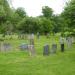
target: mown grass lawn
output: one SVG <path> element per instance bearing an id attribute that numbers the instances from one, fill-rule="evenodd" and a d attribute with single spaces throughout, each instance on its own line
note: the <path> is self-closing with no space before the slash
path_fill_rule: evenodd
<path id="1" fill-rule="evenodd" d="M 48 40 L 46 37 L 42 36 L 39 40 L 35 39 L 35 43 L 36 55 L 35 57 L 30 57 L 28 53 L 29 52 L 19 51 L 17 49 L 17 45 L 18 47 L 20 43 L 24 42 L 28 43 L 28 41 L 22 40 L 16 40 L 18 39 L 13 40 L 9 41 L 11 40 L 7 40 L 12 43 L 12 45 L 16 48 L 14 48 L 15 50 L 11 52 L 0 52 L 0 75 L 75 75 L 75 46 L 74 44 L 71 48 L 67 48 L 65 44 L 65 51 L 66 52 L 62 53 L 61 54 L 60 47 L 57 35 L 55 38 L 57 39 L 55 39 L 57 44 L 58 44 L 58 49 L 56 54 L 51 54 L 48 56 L 43 56 L 43 48 L 44 44 L 48 43 L 50 46 L 50 48 L 53 40 L 53 39 L 51 36 Z"/>

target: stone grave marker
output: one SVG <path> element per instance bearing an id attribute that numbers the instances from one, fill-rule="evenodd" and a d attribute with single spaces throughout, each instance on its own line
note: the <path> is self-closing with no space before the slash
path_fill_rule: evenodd
<path id="1" fill-rule="evenodd" d="M 34 45 L 28 45 L 28 49 L 30 57 L 31 56 L 35 56 L 35 52 Z"/>
<path id="2" fill-rule="evenodd" d="M 57 48 L 57 44 L 52 44 L 52 47 L 50 52 L 52 53 L 56 53 Z"/>
<path id="3" fill-rule="evenodd" d="M 9 43 L 3 43 L 3 51 L 10 51 L 11 49 L 11 44 Z"/>
<path id="4" fill-rule="evenodd" d="M 60 37 L 60 40 L 61 52 L 64 52 L 64 38 L 62 37 Z"/>
<path id="5" fill-rule="evenodd" d="M 34 45 L 34 34 L 33 33 L 29 35 L 29 37 L 30 45 Z"/>
<path id="6" fill-rule="evenodd" d="M 66 41 L 67 43 L 68 48 L 71 48 L 72 44 L 72 38 L 71 37 L 67 37 Z"/>
<path id="7" fill-rule="evenodd" d="M 44 46 L 43 55 L 49 55 L 50 51 L 49 50 L 49 45 L 46 45 Z"/>

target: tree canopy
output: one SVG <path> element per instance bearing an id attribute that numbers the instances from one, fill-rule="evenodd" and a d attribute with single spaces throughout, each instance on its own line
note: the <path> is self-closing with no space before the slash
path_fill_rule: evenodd
<path id="1" fill-rule="evenodd" d="M 67 4 L 66 2 L 66 7 L 65 5 L 64 10 L 61 14 L 57 15 L 53 14 L 53 9 L 48 6 L 43 6 L 42 9 L 42 15 L 40 15 L 36 17 L 29 17 L 24 9 L 25 8 L 20 7 L 16 9 L 10 7 L 9 2 L 10 4 L 9 0 L 0 0 L 0 33 L 10 32 L 14 32 L 16 33 L 20 32 L 25 33 L 38 33 L 36 32 L 45 33 L 49 33 L 54 32 L 54 33 L 58 32 L 62 32 L 75 30 L 75 24 L 74 26 L 75 22 L 75 0 L 70 0 Z"/>

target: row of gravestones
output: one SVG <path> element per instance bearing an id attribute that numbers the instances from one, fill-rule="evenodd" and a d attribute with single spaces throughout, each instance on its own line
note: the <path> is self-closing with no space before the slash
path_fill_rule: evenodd
<path id="1" fill-rule="evenodd" d="M 30 56 L 31 55 L 35 55 L 35 52 L 34 45 L 30 45 L 23 43 L 19 46 L 19 49 L 23 51 L 24 50 L 25 52 L 25 50 L 29 51 Z M 49 45 L 45 45 L 43 51 L 43 55 L 49 55 L 51 53 L 56 53 L 57 48 L 57 44 L 52 44 L 52 47 L 50 51 Z M 0 51 L 7 51 L 11 50 L 12 46 L 11 44 L 6 42 L 7 43 L 3 42 L 5 43 L 1 42 L 0 45 Z M 61 51 L 64 52 L 64 44 L 61 44 Z"/>
<path id="2" fill-rule="evenodd" d="M 34 45 L 29 45 L 24 43 L 19 46 L 20 50 L 25 51 L 27 50 L 27 52 L 28 50 L 30 55 L 35 55 L 35 52 Z M 10 43 L 0 43 L 0 51 L 10 51 L 12 47 Z M 49 50 L 49 45 L 46 45 L 44 46 L 43 55 L 47 55 L 51 52 Z M 56 53 L 57 48 L 57 44 L 53 44 L 52 46 L 51 53 Z"/>
<path id="3" fill-rule="evenodd" d="M 43 55 L 49 55 L 51 53 L 52 54 L 56 53 L 57 48 L 57 44 L 52 44 L 52 47 L 50 51 L 49 45 L 44 45 L 43 50 Z M 33 45 L 24 44 L 20 45 L 20 50 L 26 51 L 25 50 L 29 51 L 30 56 L 31 55 L 35 55 L 35 52 L 34 45 Z M 64 52 L 64 44 L 61 44 L 61 52 Z"/>

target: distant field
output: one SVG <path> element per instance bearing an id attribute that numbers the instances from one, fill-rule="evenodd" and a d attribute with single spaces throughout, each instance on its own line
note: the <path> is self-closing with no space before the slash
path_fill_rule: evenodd
<path id="1" fill-rule="evenodd" d="M 27 40 L 21 40 L 14 38 L 16 39 L 6 40 L 4 41 L 10 42 L 13 46 L 13 51 L 9 52 L 0 52 L 0 75 L 75 75 L 75 46 L 74 44 L 71 48 L 67 48 L 66 43 L 65 46 L 65 52 L 63 53 L 61 53 L 60 48 L 59 42 L 59 38 L 58 36 L 52 37 L 54 36 L 49 36 L 51 37 L 47 39 L 45 36 L 41 36 L 39 40 L 35 37 L 35 44 L 36 56 L 34 57 L 30 57 L 28 53 L 28 52 L 23 51 L 19 51 L 18 48 L 18 47 L 20 44 L 26 42 L 24 43 L 29 43 L 29 41 Z M 43 47 L 45 44 L 49 44 L 51 49 L 51 45 L 54 39 L 56 43 L 57 43 L 58 47 L 57 53 L 55 54 L 51 54 L 48 56 L 43 56 Z"/>

